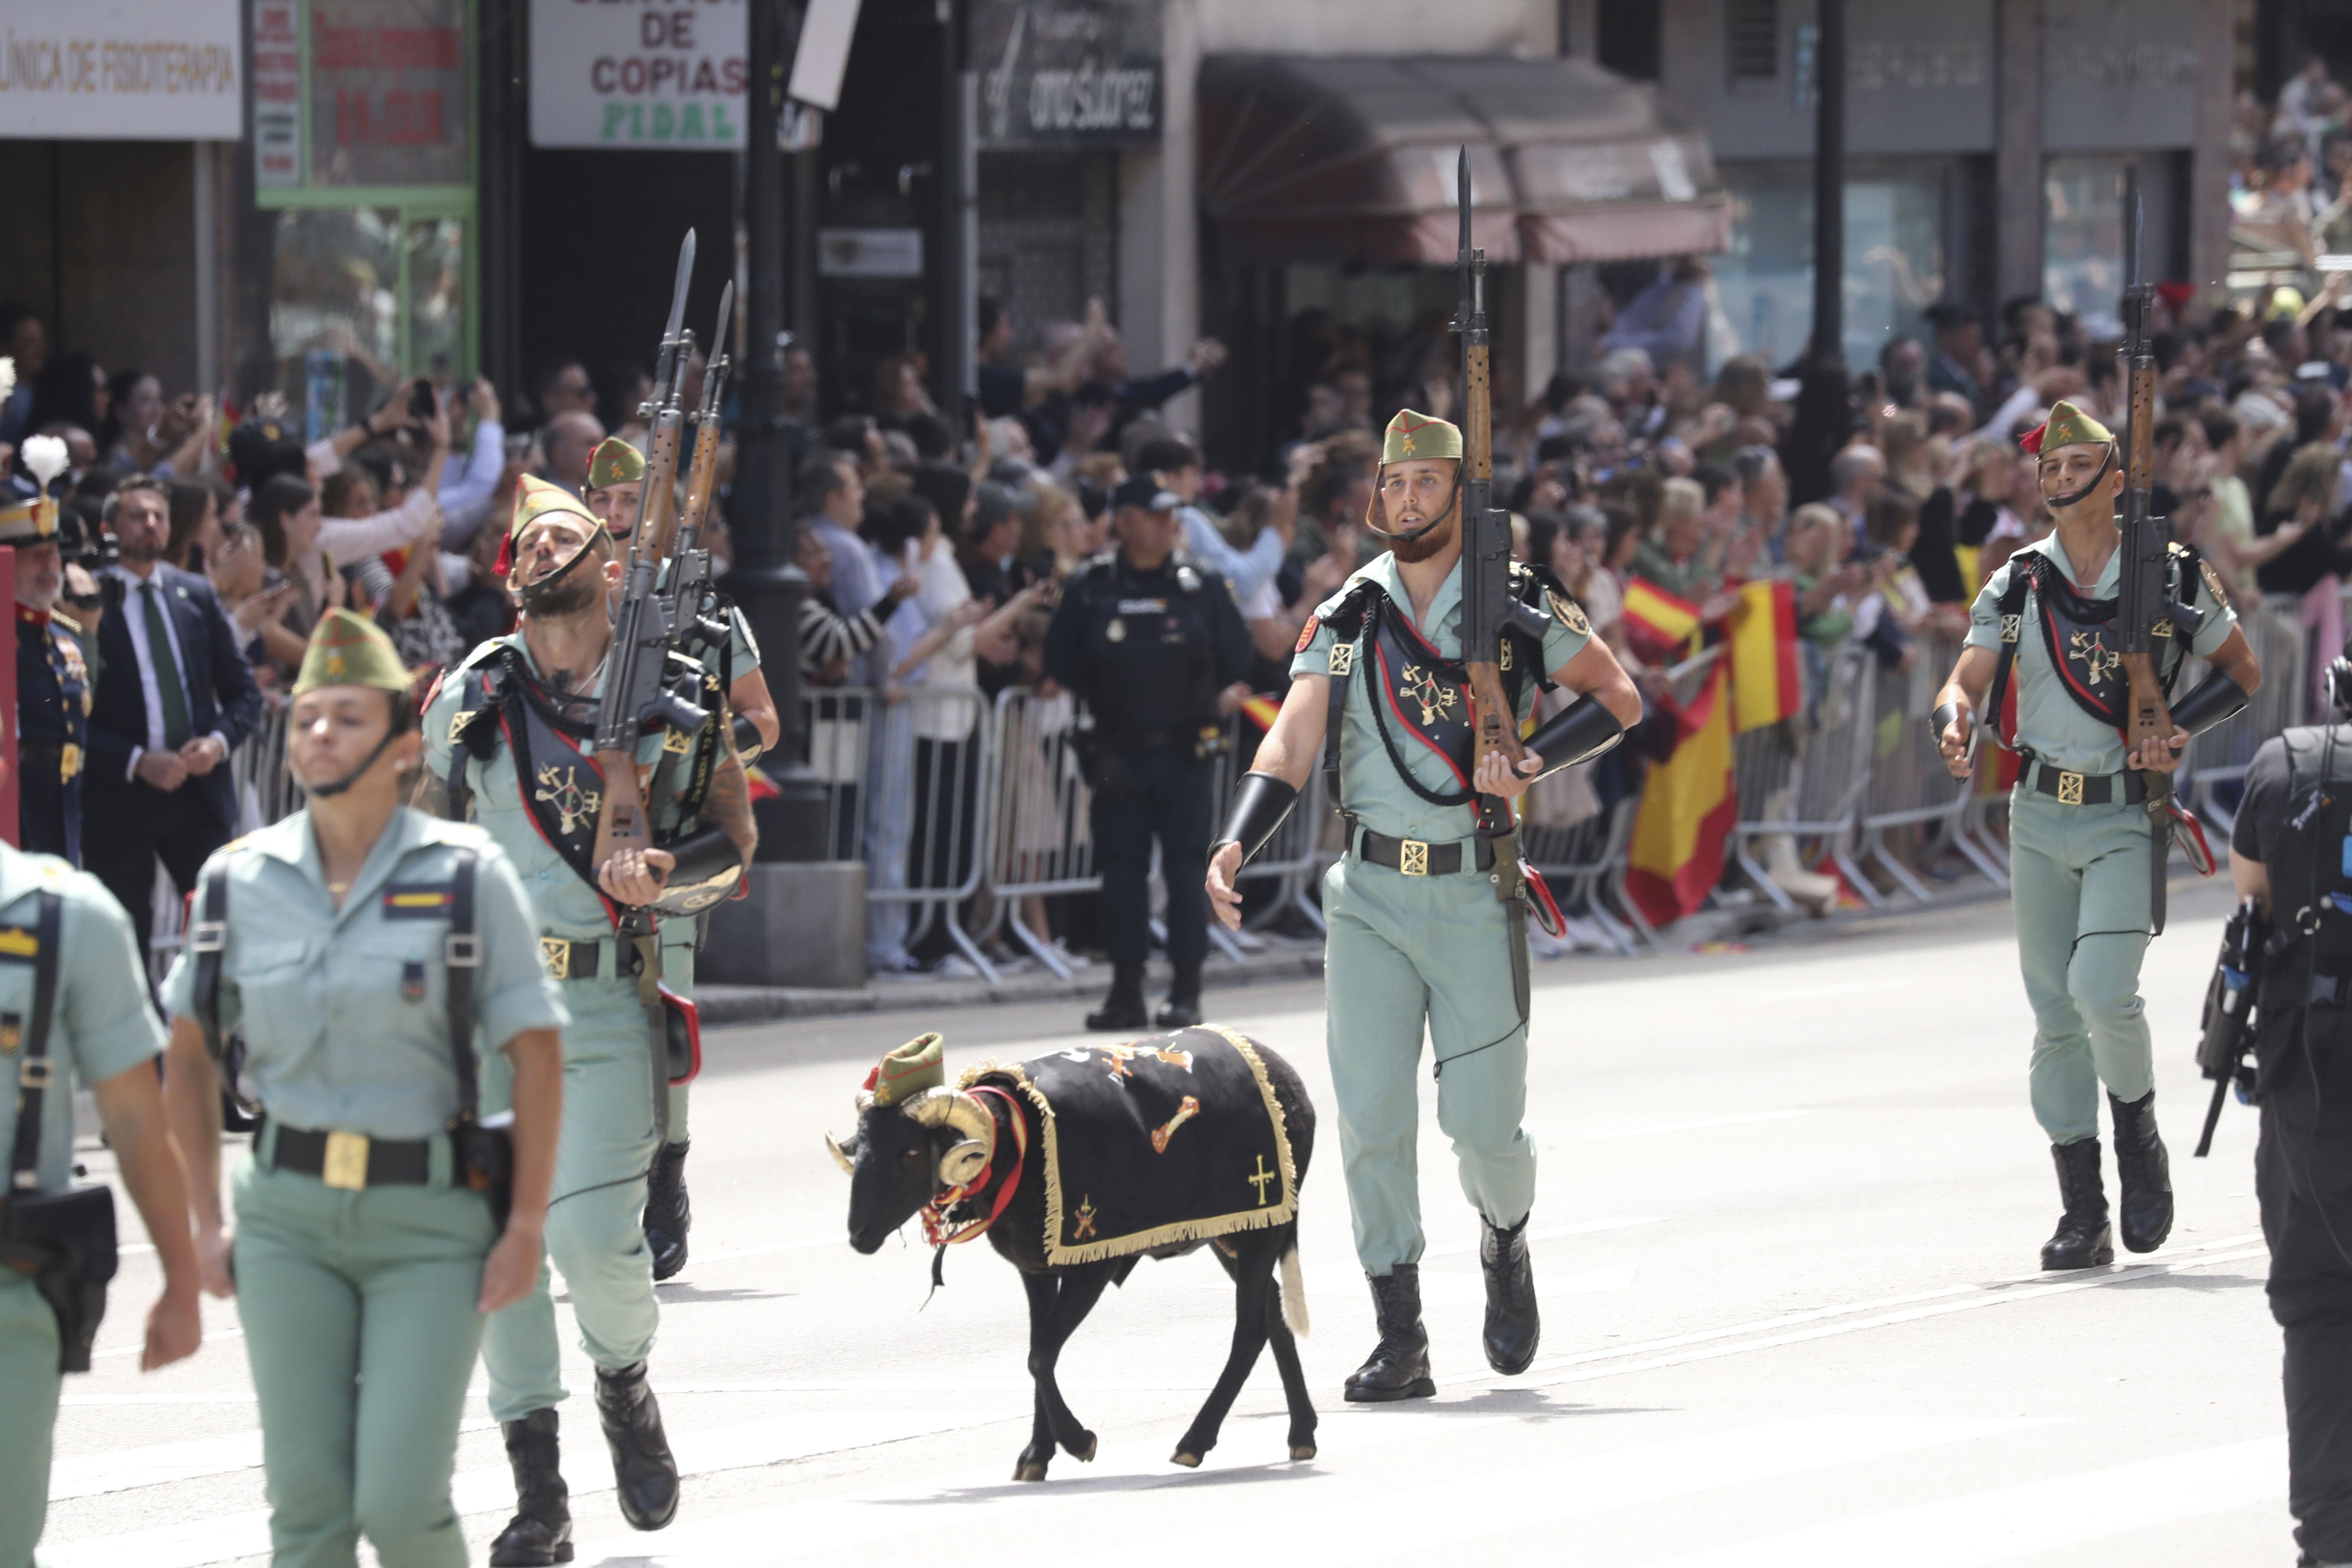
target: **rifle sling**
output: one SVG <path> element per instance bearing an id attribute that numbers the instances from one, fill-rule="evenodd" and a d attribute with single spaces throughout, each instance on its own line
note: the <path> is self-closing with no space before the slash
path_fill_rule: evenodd
<path id="1" fill-rule="evenodd" d="M 18 1069 L 18 1094 L 7 1187 L 11 1193 L 30 1193 L 37 1185 L 45 1097 L 55 1072 L 47 1054 L 55 1006 L 59 964 L 58 946 L 61 924 L 63 896 L 50 889 L 38 892 L 33 961 L 35 975 L 33 1005 Z"/>

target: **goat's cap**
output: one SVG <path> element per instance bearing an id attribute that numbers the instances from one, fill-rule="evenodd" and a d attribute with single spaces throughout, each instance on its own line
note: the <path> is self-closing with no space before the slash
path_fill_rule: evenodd
<path id="1" fill-rule="evenodd" d="M 903 1102 L 929 1089 L 944 1086 L 943 1036 L 929 1032 L 889 1052 L 868 1075 L 863 1087 L 872 1095 L 874 1106 L 886 1107 Z"/>

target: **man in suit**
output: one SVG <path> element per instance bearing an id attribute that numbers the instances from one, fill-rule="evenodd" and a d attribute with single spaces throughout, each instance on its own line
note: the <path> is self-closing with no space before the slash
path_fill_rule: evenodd
<path id="1" fill-rule="evenodd" d="M 1974 312 L 1964 305 L 1947 301 L 1930 306 L 1923 314 L 1933 331 L 1936 346 L 1926 365 L 1926 382 L 1930 391 L 1956 393 L 1969 399 L 1980 420 L 1990 413 L 1985 394 L 1977 378 L 1976 369 L 1982 344 L 1981 324 Z"/>
<path id="2" fill-rule="evenodd" d="M 93 831 L 85 837 L 84 863 L 121 901 L 133 922 L 142 957 L 149 947 L 154 865 L 159 856 L 179 890 L 188 892 L 206 858 L 234 835 L 239 813 L 227 755 L 254 728 L 261 713 L 262 697 L 239 649 L 239 640 L 206 578 L 172 567 L 160 559 L 170 528 L 163 482 L 143 475 L 127 479 L 107 502 L 105 518 L 119 542 L 120 563 L 106 569 L 105 599 L 98 637 L 100 675 L 89 725 L 90 757 L 86 798 Z"/>

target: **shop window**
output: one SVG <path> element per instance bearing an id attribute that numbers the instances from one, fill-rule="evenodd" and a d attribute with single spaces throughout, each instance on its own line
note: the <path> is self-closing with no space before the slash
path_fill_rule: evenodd
<path id="1" fill-rule="evenodd" d="M 2043 299 L 2053 310 L 2084 318 L 2096 337 L 2119 334 L 2118 310 L 2124 284 L 2122 213 L 2127 167 L 2122 159 L 2051 159 L 2044 177 Z"/>
<path id="2" fill-rule="evenodd" d="M 1942 296 L 1945 281 L 1942 178 L 1933 174 L 1924 177 L 1853 180 L 1844 186 L 1843 346 L 1850 368 L 1873 367 L 1885 343 L 1896 336 L 1923 336 L 1922 311 Z M 1797 180 L 1745 184 L 1728 168 L 1733 218 L 1729 249 L 1715 262 L 1720 313 L 1714 317 L 1707 347 L 1710 368 L 1737 353 L 1759 353 L 1776 367 L 1792 362 L 1806 350 L 1811 335 L 1813 210 L 1811 186 Z"/>

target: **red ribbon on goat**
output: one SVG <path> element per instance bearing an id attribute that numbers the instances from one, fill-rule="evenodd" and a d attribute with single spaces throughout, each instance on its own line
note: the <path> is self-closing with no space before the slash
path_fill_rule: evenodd
<path id="1" fill-rule="evenodd" d="M 985 1218 L 966 1221 L 951 1226 L 945 1218 L 947 1212 L 976 1190 L 984 1190 L 996 1174 L 995 1158 L 977 1180 L 936 1195 L 921 1212 L 927 1243 L 939 1248 L 976 1239 L 992 1226 L 1005 1211 L 1017 1189 L 1027 1147 L 1025 1121 L 1006 1090 L 982 1085 L 969 1091 L 975 1097 L 992 1094 L 1005 1102 L 1014 1133 L 1016 1154 L 1014 1164 Z"/>

